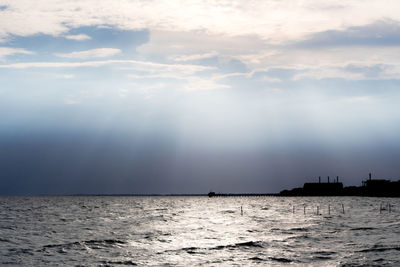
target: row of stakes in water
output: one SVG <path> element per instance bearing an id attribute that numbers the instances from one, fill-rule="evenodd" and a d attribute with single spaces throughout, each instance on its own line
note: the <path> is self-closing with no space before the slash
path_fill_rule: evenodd
<path id="1" fill-rule="evenodd" d="M 392 211 L 392 205 L 389 203 L 386 204 L 386 208 L 381 202 L 380 207 L 380 213 L 382 213 L 382 211 L 387 210 L 390 214 Z M 316 213 L 317 215 L 321 215 L 319 211 L 319 206 L 317 206 L 316 209 Z M 342 209 L 342 213 L 345 214 L 345 211 L 344 204 L 341 204 Z M 329 203 L 328 208 L 328 215 L 330 215 L 331 207 Z M 306 205 L 303 205 L 303 213 L 306 214 Z M 241 205 L 240 209 L 241 211 L 241 215 L 243 215 L 243 208 Z M 293 204 L 293 215 L 295 212 L 295 207 Z"/>
<path id="2" fill-rule="evenodd" d="M 392 211 L 392 205 L 390 203 L 386 203 L 386 208 L 381 202 L 380 207 L 380 213 L 383 213 L 381 212 L 387 210 L 390 214 Z"/>
<path id="3" fill-rule="evenodd" d="M 380 204 L 380 214 L 381 212 L 387 210 L 390 214 L 392 211 L 392 205 L 389 203 L 385 204 L 387 205 Z M 320 206 L 317 206 L 316 209 L 316 213 L 317 215 L 321 215 L 319 211 Z M 345 211 L 344 204 L 341 204 L 342 210 L 341 210 L 344 215 L 345 213 Z M 331 211 L 331 207 L 329 203 L 328 208 L 328 215 L 330 215 Z M 303 205 L 303 213 L 306 214 L 306 205 Z M 293 215 L 295 212 L 295 206 L 293 206 Z"/>
<path id="4" fill-rule="evenodd" d="M 321 215 L 319 211 L 320 206 L 317 206 L 316 209 L 316 213 L 317 215 Z M 330 215 L 331 211 L 331 207 L 329 203 L 328 208 L 328 215 Z M 341 204 L 342 209 L 342 213 L 345 214 L 344 204 Z M 303 213 L 306 214 L 306 205 L 303 205 Z M 295 212 L 295 206 L 293 206 L 293 215 Z"/>

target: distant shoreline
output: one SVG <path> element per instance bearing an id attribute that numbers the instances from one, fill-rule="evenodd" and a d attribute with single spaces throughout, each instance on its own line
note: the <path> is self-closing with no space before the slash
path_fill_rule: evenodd
<path id="1" fill-rule="evenodd" d="M 37 195 L 0 195 L 0 197 L 42 197 L 211 197 L 207 194 L 64 194 L 39 194 Z M 216 197 L 373 197 L 378 198 L 382 197 L 387 198 L 398 198 L 398 196 L 388 196 L 382 195 L 378 196 L 368 195 L 349 195 L 317 195 L 286 195 L 279 193 L 219 193 L 212 196 L 213 198 Z"/>
<path id="2" fill-rule="evenodd" d="M 0 195 L 0 197 L 83 197 L 87 196 L 92 197 L 187 197 L 185 196 L 191 197 L 202 196 L 209 197 L 208 193 L 200 194 L 189 194 L 186 193 L 182 194 L 43 194 L 21 195 Z M 217 193 L 214 197 L 233 197 L 248 196 L 248 197 L 255 196 L 253 197 L 262 196 L 280 196 L 280 193 Z"/>

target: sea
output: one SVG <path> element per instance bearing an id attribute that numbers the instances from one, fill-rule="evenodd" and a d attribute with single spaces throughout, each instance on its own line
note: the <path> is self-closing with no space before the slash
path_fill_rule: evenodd
<path id="1" fill-rule="evenodd" d="M 292 197 L 256 196 L 242 197 L 171 196 L 38 196 L 34 197 L 0 197 L 0 266 L 258 266 L 400 266 L 400 198 L 340 197 Z"/>

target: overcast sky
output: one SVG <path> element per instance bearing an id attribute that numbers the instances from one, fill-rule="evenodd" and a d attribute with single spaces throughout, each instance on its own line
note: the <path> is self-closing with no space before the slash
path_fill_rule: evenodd
<path id="1" fill-rule="evenodd" d="M 0 0 L 0 194 L 145 193 L 206 193 L 210 190 L 221 192 L 277 192 L 328 176 L 337 176 L 347 185 L 360 185 L 371 171 L 375 178 L 400 180 L 400 2 L 396 0 L 326 0 L 194 1 L 62 0 L 58 1 Z"/>

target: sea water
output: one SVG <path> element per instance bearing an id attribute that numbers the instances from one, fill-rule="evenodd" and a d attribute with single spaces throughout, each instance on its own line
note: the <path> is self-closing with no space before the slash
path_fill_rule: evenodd
<path id="1" fill-rule="evenodd" d="M 378 265 L 400 266 L 400 198 L 332 197 L 175 197 L 146 197 L 72 196 L 68 197 L 0 197 L 0 265 L 45 266 L 156 266 L 162 265 L 185 266 L 203 265 L 208 266 L 298 265 L 335 266 Z"/>

